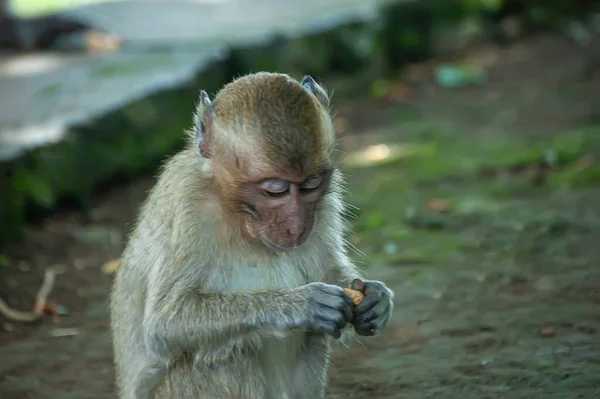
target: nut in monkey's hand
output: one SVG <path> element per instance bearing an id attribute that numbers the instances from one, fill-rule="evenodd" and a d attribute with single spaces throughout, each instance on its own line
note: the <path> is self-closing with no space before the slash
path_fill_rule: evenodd
<path id="1" fill-rule="evenodd" d="M 364 298 L 364 294 L 360 291 L 348 288 L 343 288 L 343 291 L 350 296 L 355 306 L 360 304 L 363 300 Z"/>

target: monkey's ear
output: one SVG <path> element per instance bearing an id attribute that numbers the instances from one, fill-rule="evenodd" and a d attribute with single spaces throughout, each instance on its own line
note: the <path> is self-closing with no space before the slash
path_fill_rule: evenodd
<path id="1" fill-rule="evenodd" d="M 300 82 L 302 86 L 303 86 L 316 97 L 323 106 L 327 108 L 329 107 L 329 97 L 323 88 L 310 76 L 306 74 Z"/>
<path id="2" fill-rule="evenodd" d="M 210 158 L 212 154 L 213 128 L 213 110 L 212 103 L 208 95 L 205 91 L 200 91 L 200 101 L 196 111 L 194 123 L 194 142 L 196 150 L 203 158 Z"/>

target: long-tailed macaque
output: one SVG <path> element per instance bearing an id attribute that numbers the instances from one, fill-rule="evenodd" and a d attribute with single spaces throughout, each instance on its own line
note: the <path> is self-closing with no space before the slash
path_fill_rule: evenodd
<path id="1" fill-rule="evenodd" d="M 334 156 L 336 140 L 326 92 L 308 75 L 299 82 L 284 74 L 258 73 L 238 78 L 224 87 L 211 102 L 206 92 L 202 92 L 188 146 L 167 162 L 142 209 L 117 273 L 111 299 L 111 318 L 120 398 L 217 399 L 322 399 L 326 389 L 331 340 L 340 338 L 343 327 L 365 337 L 375 335 L 387 324 L 393 307 L 393 292 L 381 282 L 362 279 L 345 250 L 342 192 L 343 181 Z M 341 287 L 364 285 L 365 299 L 356 307 Z"/>

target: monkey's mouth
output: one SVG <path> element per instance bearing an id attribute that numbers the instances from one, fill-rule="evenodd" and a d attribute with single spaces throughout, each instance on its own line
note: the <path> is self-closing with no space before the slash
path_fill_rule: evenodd
<path id="1" fill-rule="evenodd" d="M 316 214 L 311 225 L 308 227 L 307 232 L 303 233 L 296 242 L 294 242 L 290 245 L 285 245 L 277 244 L 270 240 L 266 234 L 262 231 L 260 231 L 259 236 L 260 240 L 265 246 L 271 250 L 276 251 L 287 251 L 297 249 L 306 245 L 309 241 L 313 234 L 316 225 L 317 219 Z"/>
<path id="2" fill-rule="evenodd" d="M 303 246 L 309 238 L 303 240 L 299 243 L 298 244 L 294 243 L 294 244 L 288 246 L 284 245 L 279 245 L 274 243 L 265 236 L 261 236 L 261 241 L 265 246 L 271 250 L 276 251 L 283 251 L 287 250 L 287 251 L 291 250 L 296 249 Z"/>

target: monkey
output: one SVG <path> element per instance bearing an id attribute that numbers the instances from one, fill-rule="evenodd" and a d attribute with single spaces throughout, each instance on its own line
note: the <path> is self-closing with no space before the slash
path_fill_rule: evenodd
<path id="1" fill-rule="evenodd" d="M 330 110 L 329 97 L 324 88 L 308 75 L 298 81 L 283 73 L 259 72 L 232 79 L 212 99 L 202 90 L 185 147 L 163 163 L 156 182 L 144 202 L 127 243 L 110 293 L 110 315 L 118 394 L 121 399 L 154 398 L 316 399 L 325 397 L 332 343 L 349 336 L 375 336 L 385 327 L 393 311 L 394 292 L 381 281 L 366 280 L 348 254 L 344 238 L 349 228 L 344 217 L 344 179 L 338 166 L 337 141 Z M 356 307 L 341 287 L 359 288 L 364 286 L 365 299 Z"/>

